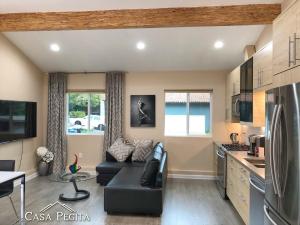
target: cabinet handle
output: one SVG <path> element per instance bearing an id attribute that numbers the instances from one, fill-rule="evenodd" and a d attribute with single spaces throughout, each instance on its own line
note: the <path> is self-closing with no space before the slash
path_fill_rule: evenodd
<path id="1" fill-rule="evenodd" d="M 235 95 L 235 83 L 233 83 L 233 95 Z"/>
<path id="2" fill-rule="evenodd" d="M 289 38 L 289 63 L 288 61 L 289 68 L 293 62 L 293 65 L 296 65 L 297 60 L 300 60 L 300 59 L 297 58 L 297 40 L 299 40 L 300 38 L 297 38 L 297 34 L 295 32 L 293 35 L 293 39 L 291 39 L 290 35 Z M 293 53 L 294 55 L 293 54 L 293 59 L 291 59 L 291 48 L 292 44 L 294 45 Z"/>
<path id="3" fill-rule="evenodd" d="M 264 205 L 264 213 L 269 221 L 270 221 L 272 225 L 277 225 L 277 223 L 273 220 L 269 214 L 268 209 L 266 205 Z"/>
<path id="4" fill-rule="evenodd" d="M 289 35 L 289 39 L 288 54 L 288 66 L 290 67 L 292 62 L 291 59 L 291 55 L 290 57 L 291 51 L 291 47 L 292 41 L 290 36 Z"/>
<path id="5" fill-rule="evenodd" d="M 296 33 L 294 33 L 294 58 L 293 62 L 294 60 L 294 65 L 296 65 L 296 64 L 297 56 L 296 58 L 297 50 L 297 40 Z"/>
<path id="6" fill-rule="evenodd" d="M 260 68 L 258 71 L 258 88 L 260 85 Z"/>
<path id="7" fill-rule="evenodd" d="M 263 69 L 261 69 L 260 78 L 260 86 L 262 86 L 262 85 L 263 81 L 262 83 L 263 75 Z"/>

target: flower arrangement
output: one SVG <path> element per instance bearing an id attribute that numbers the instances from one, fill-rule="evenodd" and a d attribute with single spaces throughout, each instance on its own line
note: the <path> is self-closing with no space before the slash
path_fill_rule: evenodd
<path id="1" fill-rule="evenodd" d="M 51 152 L 45 147 L 39 147 L 37 150 L 37 154 L 41 159 L 41 161 L 43 161 L 47 163 L 51 163 L 49 162 L 53 161 L 54 157 L 54 154 Z"/>

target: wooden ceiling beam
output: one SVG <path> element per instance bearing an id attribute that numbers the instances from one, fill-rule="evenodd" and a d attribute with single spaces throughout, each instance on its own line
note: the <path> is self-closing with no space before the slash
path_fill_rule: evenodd
<path id="1" fill-rule="evenodd" d="M 39 31 L 62 30 L 79 30 L 102 29 L 142 28 L 175 27 L 219 26 L 242 25 L 247 25 L 270 24 L 281 12 L 281 4 L 253 4 L 251 5 L 217 6 L 184 8 L 168 8 L 146 9 L 133 9 L 117 10 L 95 11 L 72 12 L 16 13 L 0 14 L 0 32 L 17 31 Z"/>

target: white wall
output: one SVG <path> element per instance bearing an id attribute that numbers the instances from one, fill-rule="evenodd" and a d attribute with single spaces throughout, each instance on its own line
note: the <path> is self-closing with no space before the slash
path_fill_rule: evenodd
<path id="1" fill-rule="evenodd" d="M 225 77 L 226 72 L 158 72 L 152 73 L 130 73 L 126 74 L 125 83 L 125 113 L 124 118 L 125 136 L 130 138 L 149 139 L 153 139 L 156 141 L 163 141 L 169 154 L 169 169 L 171 173 L 182 173 L 191 174 L 212 175 L 214 170 L 213 163 L 213 140 L 221 140 L 225 141 L 227 138 L 227 133 L 225 129 Z M 213 137 L 164 137 L 164 90 L 201 90 L 203 89 L 209 89 L 213 90 L 212 123 Z M 84 153 L 79 162 L 85 169 L 94 170 L 96 165 L 101 161 L 101 155 L 103 143 L 103 136 L 99 135 L 74 135 L 68 137 L 68 145 L 69 163 L 73 160 L 73 153 Z M 156 128 L 134 128 L 130 127 L 130 95 L 141 95 L 153 94 L 156 95 Z M 68 90 L 84 90 L 88 91 L 89 89 L 100 90 L 105 90 L 105 74 L 99 74 L 87 75 L 84 74 L 80 75 L 69 75 Z"/>
<path id="2" fill-rule="evenodd" d="M 1 34 L 0 35 L 0 75 L 1 79 L 0 86 L 0 100 L 9 100 L 32 101 L 37 102 L 37 138 L 25 139 L 23 143 L 23 158 L 20 170 L 25 171 L 28 175 L 34 172 L 37 166 L 35 151 L 38 147 L 44 144 L 43 140 L 44 132 L 42 120 L 47 119 L 43 117 L 43 80 L 45 75 L 18 49 Z M 12 159 L 16 160 L 16 166 L 18 170 L 21 157 L 22 147 L 22 140 L 10 143 L 0 145 L 0 159 Z"/>

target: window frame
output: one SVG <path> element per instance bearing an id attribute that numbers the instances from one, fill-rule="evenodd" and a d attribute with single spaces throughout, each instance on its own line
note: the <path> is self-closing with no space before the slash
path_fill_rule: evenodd
<path id="1" fill-rule="evenodd" d="M 213 113 L 212 111 L 213 107 L 212 108 L 213 100 L 213 90 L 165 90 L 164 93 L 164 136 L 167 137 L 195 137 L 208 138 L 212 138 L 213 136 L 213 125 L 212 127 Z M 171 134 L 166 134 L 165 118 L 166 116 L 166 94 L 168 93 L 186 93 L 187 95 L 187 105 L 186 114 L 187 112 L 186 118 L 186 134 L 173 135 Z M 190 118 L 190 94 L 192 93 L 209 93 L 210 95 L 210 105 L 209 103 L 210 119 L 209 123 L 210 125 L 210 133 L 209 133 L 205 135 L 194 134 L 190 134 L 189 126 L 191 125 L 189 124 Z"/>
<path id="2" fill-rule="evenodd" d="M 106 94 L 105 90 L 67 90 L 66 97 L 65 95 L 66 101 L 65 100 L 66 104 L 65 123 L 65 131 L 67 136 L 104 136 L 104 131 L 100 131 L 97 133 L 69 133 L 68 130 L 69 109 L 69 94 L 72 93 L 88 94 L 88 130 L 90 130 L 90 113 L 91 111 L 90 106 L 91 94 Z"/>

